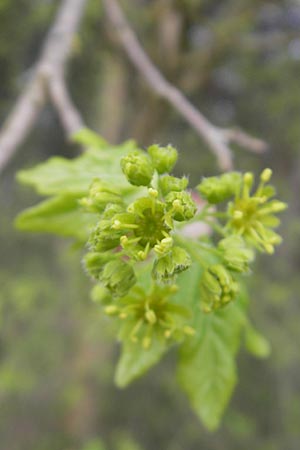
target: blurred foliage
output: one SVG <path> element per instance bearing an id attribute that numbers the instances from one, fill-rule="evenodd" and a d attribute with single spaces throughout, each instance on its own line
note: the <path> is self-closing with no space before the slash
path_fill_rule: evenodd
<path id="1" fill-rule="evenodd" d="M 1 181 L 0 218 L 1 263 L 0 390 L 0 424 L 1 446 L 13 450 L 80 450 L 88 445 L 101 447 L 98 435 L 109 449 L 117 448 L 114 440 L 118 430 L 124 430 L 146 450 L 161 448 L 165 450 L 230 450 L 298 450 L 300 437 L 299 426 L 300 418 L 299 303 L 298 299 L 300 258 L 299 247 L 300 230 L 298 193 L 300 187 L 299 130 L 300 102 L 299 75 L 300 49 L 300 9 L 297 1 L 229 0 L 225 3 L 214 0 L 127 0 L 122 3 L 145 48 L 169 79 L 181 88 L 214 123 L 226 126 L 237 124 L 268 142 L 271 150 L 261 158 L 236 148 L 235 161 L 237 169 L 259 171 L 266 165 L 271 166 L 281 197 L 290 204 L 281 232 L 285 237 L 285 244 L 278 250 L 272 262 L 261 257 L 256 269 L 257 275 L 250 288 L 254 294 L 250 312 L 254 321 L 271 342 L 272 352 L 270 360 L 261 362 L 245 354 L 238 359 L 241 380 L 222 428 L 210 435 L 200 427 L 194 415 L 186 409 L 185 402 L 169 375 L 175 356 L 171 354 L 166 362 L 127 390 L 119 392 L 112 385 L 112 363 L 116 355 L 107 338 L 107 328 L 95 305 L 88 300 L 88 290 L 78 265 L 60 240 L 31 237 L 11 230 L 13 218 L 25 205 L 36 202 L 27 191 L 16 186 L 12 176 L 16 168 L 28 167 L 50 155 L 74 154 L 75 148 L 65 146 L 55 118 L 49 108 L 41 115 L 39 128 L 20 151 Z M 181 150 L 178 174 L 189 174 L 193 185 L 200 173 L 215 174 L 215 161 L 199 138 L 171 108 L 153 94 L 131 66 L 122 52 L 116 48 L 98 2 L 92 0 L 75 48 L 69 78 L 74 97 L 89 124 L 113 143 L 133 137 L 145 146 L 151 142 L 172 143 Z M 29 74 L 59 1 L 47 0 L 1 0 L 0 5 L 0 119 L 4 118 Z"/>

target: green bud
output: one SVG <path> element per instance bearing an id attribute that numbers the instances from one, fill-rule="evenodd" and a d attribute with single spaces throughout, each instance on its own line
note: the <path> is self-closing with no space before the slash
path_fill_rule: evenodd
<path id="1" fill-rule="evenodd" d="M 236 172 L 230 172 L 222 175 L 218 177 L 212 177 L 204 178 L 197 188 L 200 193 L 209 203 L 216 204 L 228 199 L 236 194 L 240 189 L 242 181 L 242 177 L 240 173 Z"/>
<path id="2" fill-rule="evenodd" d="M 159 179 L 159 185 L 163 195 L 165 196 L 171 192 L 173 191 L 178 192 L 182 191 L 186 189 L 188 185 L 188 180 L 186 177 L 180 178 L 175 177 L 167 175 L 165 175 Z"/>
<path id="3" fill-rule="evenodd" d="M 84 266 L 87 271 L 93 278 L 98 279 L 100 275 L 103 270 L 104 266 L 110 258 L 109 256 L 102 253 L 94 252 L 90 252 L 85 255 L 83 260 Z"/>
<path id="4" fill-rule="evenodd" d="M 165 281 L 186 270 L 190 267 L 191 263 L 191 259 L 189 255 L 185 249 L 176 246 L 166 255 L 158 259 L 154 263 L 152 273 L 153 278 L 161 281 Z"/>
<path id="5" fill-rule="evenodd" d="M 218 245 L 219 250 L 220 250 L 225 264 L 228 269 L 238 272 L 247 272 L 249 269 L 249 265 L 254 259 L 254 252 L 250 249 L 246 247 L 245 242 L 239 235 L 233 235 L 220 241 Z"/>
<path id="6" fill-rule="evenodd" d="M 111 249 L 116 248 L 120 243 L 120 237 L 123 235 L 122 230 L 117 230 L 112 228 L 114 217 L 122 211 L 124 211 L 122 207 L 118 205 L 113 204 L 107 206 L 102 215 L 100 220 L 92 231 L 89 239 L 88 243 L 91 249 L 98 252 L 104 252 Z"/>
<path id="7" fill-rule="evenodd" d="M 154 169 L 150 159 L 147 154 L 137 150 L 131 152 L 125 156 L 121 160 L 121 168 L 127 179 L 132 185 L 139 186 L 148 186 L 151 182 L 154 173 Z"/>
<path id="8" fill-rule="evenodd" d="M 191 196 L 188 192 L 182 191 L 184 192 L 170 192 L 166 197 L 166 201 L 167 207 L 173 218 L 177 221 L 184 221 L 189 220 L 193 218 L 197 210 L 196 205 Z"/>
<path id="9" fill-rule="evenodd" d="M 135 274 L 132 267 L 127 263 L 119 259 L 115 259 L 110 261 L 105 265 L 103 270 L 100 276 L 100 280 L 104 285 L 113 295 L 118 297 L 122 297 L 128 293 L 132 286 L 136 283 L 136 279 Z"/>
<path id="10" fill-rule="evenodd" d="M 108 204 L 112 203 L 117 204 L 122 203 L 122 199 L 117 191 L 103 182 L 99 179 L 95 179 L 92 184 L 89 190 L 89 196 L 83 198 L 78 202 L 88 210 L 88 211 L 93 212 L 102 212 Z"/>
<path id="11" fill-rule="evenodd" d="M 202 276 L 200 284 L 200 291 L 201 307 L 203 311 L 208 313 L 223 307 L 235 299 L 238 289 L 238 284 L 233 279 L 231 275 L 222 264 L 215 264 L 205 270 Z"/>
<path id="12" fill-rule="evenodd" d="M 170 145 L 166 147 L 161 147 L 158 145 L 153 145 L 148 148 L 148 152 L 151 157 L 153 165 L 159 174 L 167 173 L 172 170 L 176 162 L 178 157 L 178 153 L 176 149 Z"/>
<path id="13" fill-rule="evenodd" d="M 114 230 L 110 221 L 107 223 L 102 223 L 107 221 L 100 221 L 94 229 L 91 234 L 88 243 L 91 249 L 97 252 L 104 252 L 112 249 L 117 247 L 120 243 L 120 238 L 122 234 L 120 230 Z"/>

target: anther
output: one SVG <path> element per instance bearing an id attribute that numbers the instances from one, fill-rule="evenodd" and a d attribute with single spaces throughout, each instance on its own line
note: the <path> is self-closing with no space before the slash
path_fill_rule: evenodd
<path id="1" fill-rule="evenodd" d="M 263 181 L 265 183 L 269 181 L 272 175 L 272 170 L 268 168 L 264 169 L 260 176 L 261 181 Z"/>

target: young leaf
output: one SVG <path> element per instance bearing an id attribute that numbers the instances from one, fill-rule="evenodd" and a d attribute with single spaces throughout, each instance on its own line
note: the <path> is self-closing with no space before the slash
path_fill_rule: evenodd
<path id="1" fill-rule="evenodd" d="M 72 141 L 76 143 L 80 144 L 88 148 L 102 149 L 103 147 L 107 147 L 108 145 L 107 141 L 102 137 L 98 134 L 88 128 L 83 128 L 79 130 L 79 131 L 72 135 Z"/>
<path id="2" fill-rule="evenodd" d="M 37 165 L 31 169 L 22 170 L 18 173 L 17 178 L 20 183 L 31 185 L 41 195 L 71 194 L 82 195 L 86 194 L 93 179 L 98 178 L 104 181 L 111 183 L 125 193 L 130 192 L 134 189 L 126 180 L 121 171 L 120 164 L 120 158 L 130 150 L 136 148 L 134 143 L 131 141 L 117 147 L 108 145 L 99 149 L 92 148 L 88 150 L 80 156 L 71 160 L 60 157 L 54 157 L 43 163 Z"/>
<path id="3" fill-rule="evenodd" d="M 234 322 L 228 323 L 223 310 L 214 313 L 209 317 L 203 318 L 202 324 L 203 330 L 201 338 L 196 346 L 189 348 L 183 347 L 181 350 L 181 356 L 179 366 L 179 381 L 183 389 L 187 394 L 190 400 L 192 406 L 207 427 L 212 430 L 218 426 L 220 419 L 230 397 L 236 382 L 236 369 L 234 357 L 239 338 L 240 324 Z M 226 307 L 232 311 L 234 308 L 234 304 Z"/>
<path id="4" fill-rule="evenodd" d="M 168 347 L 164 341 L 156 339 L 153 339 L 150 349 L 143 349 L 139 343 L 126 342 L 123 344 L 121 356 L 118 363 L 115 376 L 115 382 L 118 387 L 123 388 L 127 386 L 130 382 L 144 374 L 144 373 L 158 362 L 166 351 Z"/>
<path id="5" fill-rule="evenodd" d="M 188 396 L 191 404 L 197 414 L 208 428 L 212 430 L 216 429 L 236 383 L 236 374 L 235 355 L 240 343 L 241 330 L 245 323 L 243 299 L 240 298 L 223 309 L 209 314 L 201 313 L 200 307 L 193 326 L 198 335 L 181 346 L 178 373 L 179 383 Z M 188 300 L 200 304 L 199 293 L 197 287 L 201 273 L 194 270 L 194 274 L 190 280 L 186 280 L 189 294 L 195 296 Z"/>
<path id="6" fill-rule="evenodd" d="M 255 356 L 259 358 L 265 358 L 269 356 L 271 351 L 270 344 L 264 336 L 260 333 L 249 323 L 248 324 L 245 330 L 245 344 L 248 351 Z"/>
<path id="7" fill-rule="evenodd" d="M 18 229 L 25 231 L 54 233 L 63 236 L 70 236 L 82 241 L 86 241 L 90 231 L 91 227 L 95 224 L 96 216 L 93 214 L 83 212 L 78 203 L 78 198 L 76 196 L 66 195 L 51 198 L 40 203 L 36 206 L 24 210 L 17 218 L 15 223 Z"/>

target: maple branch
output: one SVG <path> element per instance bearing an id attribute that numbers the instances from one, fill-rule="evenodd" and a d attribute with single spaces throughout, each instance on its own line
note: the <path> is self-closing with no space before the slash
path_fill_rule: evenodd
<path id="1" fill-rule="evenodd" d="M 24 140 L 34 126 L 44 105 L 50 99 L 58 113 L 65 131 L 68 136 L 84 126 L 80 114 L 76 109 L 71 100 L 64 79 L 65 66 L 72 52 L 73 40 L 82 18 L 87 0 L 64 0 L 61 4 L 54 22 L 48 33 L 39 59 L 32 71 L 30 79 L 26 84 L 15 105 L 0 131 L 0 173 L 16 152 L 18 147 Z"/>
<path id="2" fill-rule="evenodd" d="M 203 114 L 186 98 L 182 92 L 168 81 L 165 78 L 153 63 L 143 49 L 125 17 L 121 8 L 116 0 L 103 0 L 107 17 L 114 28 L 121 43 L 130 60 L 143 76 L 151 87 L 159 96 L 166 99 L 186 120 L 207 143 L 217 159 L 220 169 L 225 170 L 229 170 L 233 168 L 232 152 L 229 146 L 231 142 L 238 144 L 250 151 L 257 153 L 263 153 L 267 148 L 267 144 L 261 140 L 254 138 L 241 130 L 233 129 L 224 129 L 216 126 L 209 122 Z"/>

